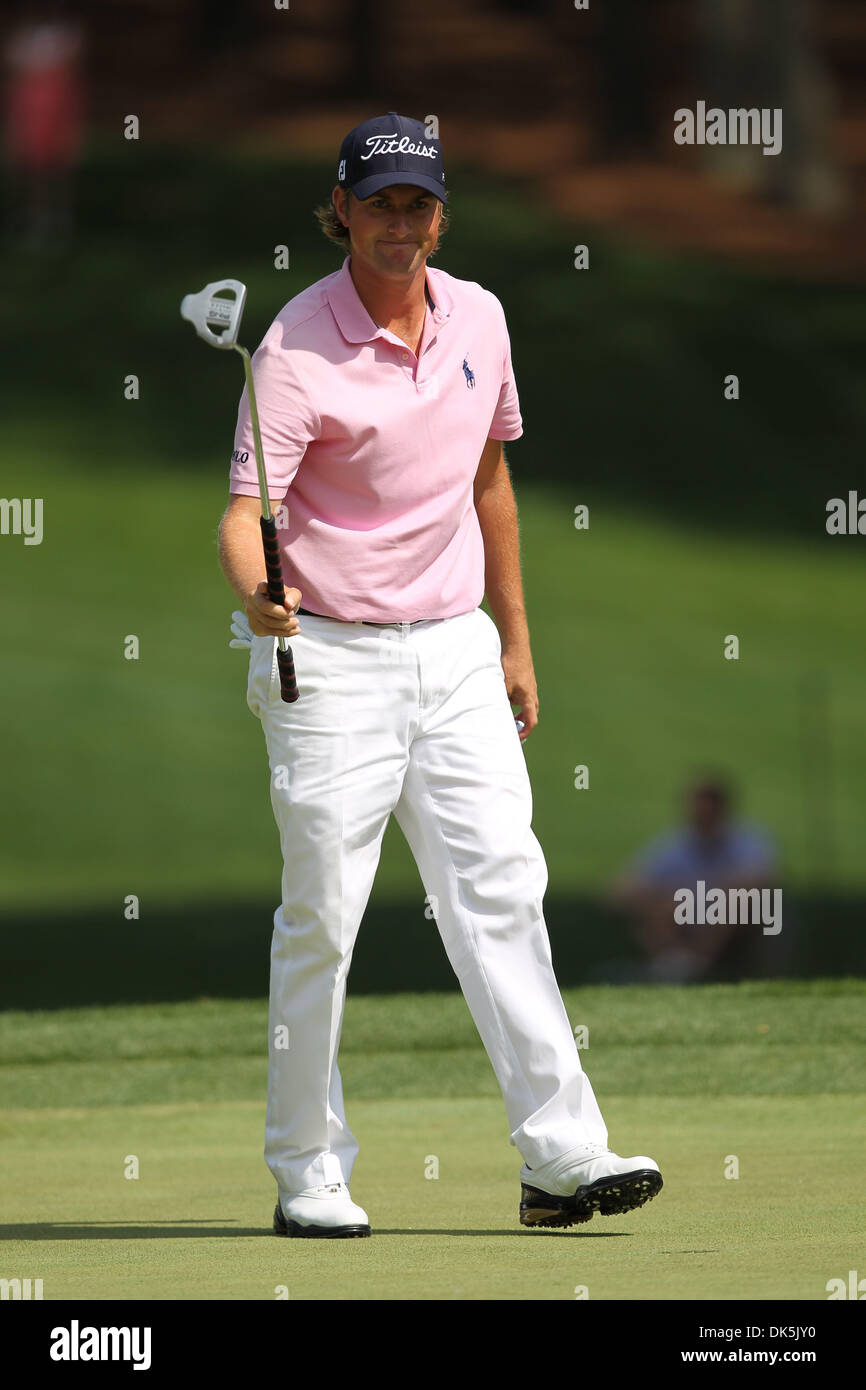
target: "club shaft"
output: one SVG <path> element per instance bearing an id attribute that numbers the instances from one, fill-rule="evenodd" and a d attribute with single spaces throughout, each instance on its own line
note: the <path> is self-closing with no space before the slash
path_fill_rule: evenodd
<path id="1" fill-rule="evenodd" d="M 247 349 L 238 344 L 233 344 L 234 348 L 242 357 L 246 382 L 260 494 L 262 514 L 267 522 L 273 518 L 270 502 L 265 462 L 261 436 L 254 381 L 250 355 Z M 288 651 L 288 638 L 280 637 L 279 642 L 281 650 Z"/>
<path id="2" fill-rule="evenodd" d="M 243 361 L 253 435 L 257 470 L 263 516 L 268 520 L 272 517 L 263 448 L 261 438 L 260 427 L 250 355 L 247 349 L 236 343 L 233 348 L 241 355 Z"/>

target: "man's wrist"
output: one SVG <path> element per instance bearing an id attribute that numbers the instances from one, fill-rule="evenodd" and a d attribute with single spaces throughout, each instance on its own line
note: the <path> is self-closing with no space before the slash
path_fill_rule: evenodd
<path id="1" fill-rule="evenodd" d="M 496 619 L 497 627 L 499 631 L 502 648 L 511 652 L 524 651 L 528 653 L 530 649 L 530 639 L 528 625 L 525 614 L 516 614 L 504 619 Z"/>

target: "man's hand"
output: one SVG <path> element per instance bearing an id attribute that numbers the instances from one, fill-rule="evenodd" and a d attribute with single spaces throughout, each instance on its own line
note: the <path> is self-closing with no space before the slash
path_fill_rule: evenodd
<path id="1" fill-rule="evenodd" d="M 286 607 L 284 608 L 271 602 L 268 596 L 268 587 L 266 581 L 261 581 L 253 591 L 244 599 L 244 606 L 251 629 L 256 636 L 290 637 L 302 631 L 295 612 L 302 596 L 300 590 L 293 588 L 286 588 Z"/>
<path id="2" fill-rule="evenodd" d="M 517 716 L 523 721 L 524 727 L 519 733 L 520 740 L 525 742 L 538 723 L 539 707 L 537 687 L 531 654 L 527 645 L 521 644 L 513 648 L 503 648 L 501 660 L 509 700 L 512 705 L 519 707 Z"/>

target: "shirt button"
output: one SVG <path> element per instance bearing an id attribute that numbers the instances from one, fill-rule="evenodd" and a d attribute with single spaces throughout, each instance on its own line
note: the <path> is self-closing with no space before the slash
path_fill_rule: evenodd
<path id="1" fill-rule="evenodd" d="M 409 353 L 404 352 L 400 355 L 402 356 L 402 360 L 406 361 L 409 357 Z"/>

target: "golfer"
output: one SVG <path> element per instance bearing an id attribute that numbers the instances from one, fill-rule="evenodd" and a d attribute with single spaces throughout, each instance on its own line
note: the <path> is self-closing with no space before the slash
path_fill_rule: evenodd
<path id="1" fill-rule="evenodd" d="M 337 1060 L 350 960 L 392 812 L 411 848 L 443 942 L 501 1087 L 512 1142 L 522 1157 L 520 1219 L 524 1225 L 564 1226 L 639 1206 L 662 1187 L 658 1166 L 648 1157 L 621 1158 L 608 1150 L 605 1124 L 579 1056 L 553 971 L 542 905 L 548 870 L 531 825 L 531 792 L 522 745 L 538 724 L 539 705 L 521 583 L 516 508 L 502 443 L 521 437 L 522 427 L 504 311 L 493 293 L 430 266 L 446 223 L 447 195 L 440 143 L 422 123 L 391 112 L 352 129 L 343 142 L 330 207 L 318 212 L 326 234 L 346 249 L 342 267 L 291 299 L 274 321 L 252 360 L 272 508 L 280 523 L 287 607 L 271 604 L 264 579 L 255 457 L 246 391 L 241 401 L 219 552 L 225 575 L 242 602 L 251 633 L 247 704 L 263 725 L 283 860 L 282 901 L 274 916 L 270 977 L 269 1072 L 265 1159 L 279 1189 L 273 1230 L 302 1238 L 367 1236 L 371 1222 L 348 1190 L 359 1146 L 347 1122 Z M 275 654 L 279 636 L 290 637 L 301 697 L 292 705 L 281 701 Z M 486 593 L 493 620 L 479 606 Z"/>

